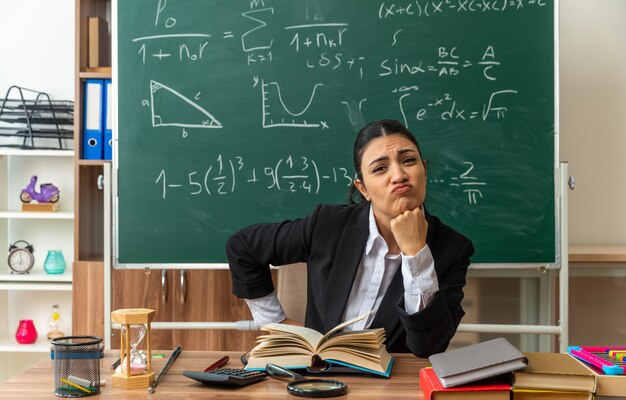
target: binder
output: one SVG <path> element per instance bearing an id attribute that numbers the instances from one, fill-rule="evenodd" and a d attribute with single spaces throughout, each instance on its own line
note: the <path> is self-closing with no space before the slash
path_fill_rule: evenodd
<path id="1" fill-rule="evenodd" d="M 111 79 L 105 79 L 104 82 L 104 97 L 103 104 L 104 102 L 103 112 L 104 110 L 103 120 L 104 142 L 103 140 L 104 156 L 104 160 L 112 160 L 112 91 L 112 84 Z"/>
<path id="2" fill-rule="evenodd" d="M 103 81 L 99 79 L 87 79 L 85 82 L 84 95 L 84 120 L 83 139 L 83 159 L 90 160 L 99 160 L 103 158 L 103 141 L 104 137 L 102 115 L 103 117 Z"/>
<path id="3" fill-rule="evenodd" d="M 110 51 L 111 44 L 108 33 L 108 23 L 105 19 L 98 17 L 88 17 L 88 39 L 89 45 L 88 68 L 94 68 L 110 66 Z"/>

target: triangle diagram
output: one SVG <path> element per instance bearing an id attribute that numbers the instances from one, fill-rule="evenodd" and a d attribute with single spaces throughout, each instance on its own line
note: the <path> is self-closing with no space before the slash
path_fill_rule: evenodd
<path id="1" fill-rule="evenodd" d="M 157 81 L 151 80 L 150 87 L 152 122 L 152 127 L 167 126 L 175 126 L 197 128 L 222 128 L 221 123 L 206 110 L 185 96 L 173 89 Z"/>

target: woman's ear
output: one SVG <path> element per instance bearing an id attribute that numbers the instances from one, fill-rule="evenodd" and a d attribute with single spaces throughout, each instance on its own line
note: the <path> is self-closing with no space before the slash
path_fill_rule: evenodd
<path id="1" fill-rule="evenodd" d="M 364 198 L 368 201 L 370 201 L 370 198 L 367 192 L 367 190 L 365 186 L 361 180 L 357 178 L 357 179 L 354 180 L 354 184 Z"/>

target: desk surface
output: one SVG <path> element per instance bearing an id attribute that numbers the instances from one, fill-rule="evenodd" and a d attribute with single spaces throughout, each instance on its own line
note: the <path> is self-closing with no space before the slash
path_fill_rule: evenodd
<path id="1" fill-rule="evenodd" d="M 619 263 L 626 262 L 626 246 L 570 246 L 569 251 L 569 262 L 596 262 Z"/>
<path id="2" fill-rule="evenodd" d="M 187 399 L 201 396 L 205 398 L 220 397 L 227 399 L 256 399 L 297 398 L 286 394 L 286 381 L 271 378 L 246 387 L 233 389 L 205 386 L 181 375 L 183 370 L 201 371 L 225 354 L 217 352 L 183 351 L 162 380 L 154 394 L 148 394 L 146 389 L 125 390 L 112 387 L 110 366 L 119 356 L 118 352 L 108 351 L 101 363 L 101 379 L 106 379 L 106 385 L 101 387 L 101 395 L 85 398 L 146 399 Z M 348 384 L 349 392 L 347 396 L 338 397 L 338 399 L 357 399 L 361 398 L 376 399 L 412 398 L 424 399 L 419 387 L 419 369 L 430 364 L 427 360 L 417 358 L 409 354 L 394 354 L 395 361 L 390 379 L 358 375 L 332 375 Z M 51 359 L 46 359 L 20 374 L 0 385 L 0 398 L 49 399 L 54 398 L 54 373 Z M 229 367 L 242 367 L 239 358 L 242 353 L 227 353 L 230 357 Z M 153 369 L 157 374 L 165 363 L 166 359 L 153 359 Z M 171 353 L 167 351 L 166 358 Z"/>

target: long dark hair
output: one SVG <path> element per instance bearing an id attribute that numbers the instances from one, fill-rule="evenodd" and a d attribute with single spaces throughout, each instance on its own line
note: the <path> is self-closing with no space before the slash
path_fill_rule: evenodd
<path id="1" fill-rule="evenodd" d="M 358 179 L 363 181 L 361 166 L 362 157 L 365 150 L 371 141 L 380 137 L 395 135 L 402 135 L 416 145 L 418 152 L 421 158 L 422 154 L 418 142 L 410 131 L 397 120 L 384 119 L 371 122 L 362 128 L 357 135 L 353 149 L 353 159 L 354 167 Z M 349 189 L 348 198 L 349 204 L 355 204 L 365 201 L 364 197 L 357 189 L 353 183 Z M 355 192 L 357 196 L 356 202 L 354 196 Z"/>

